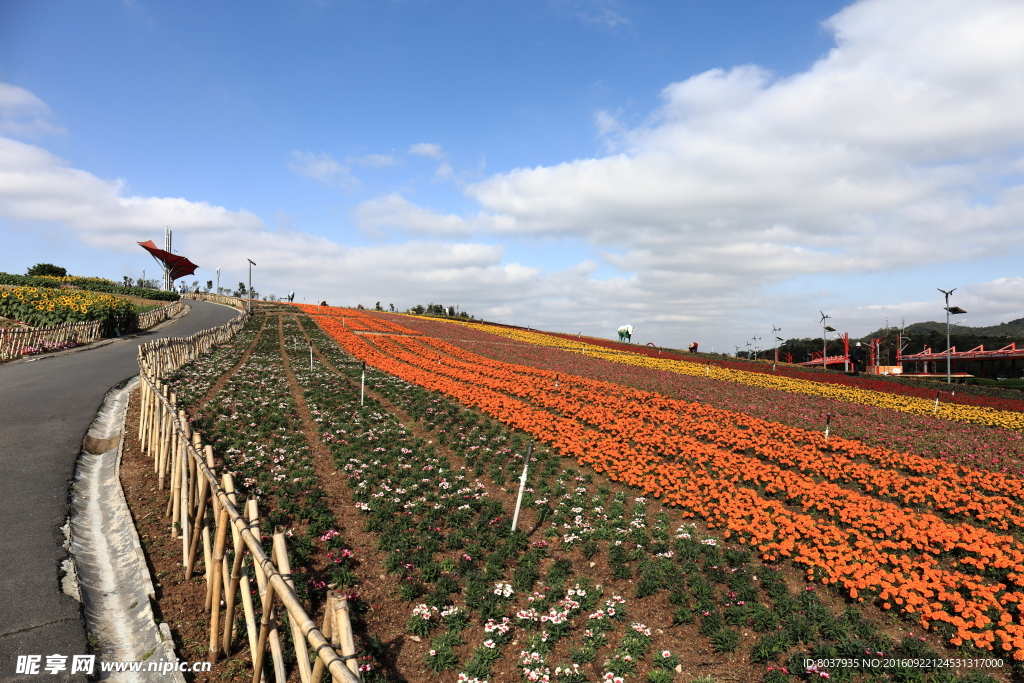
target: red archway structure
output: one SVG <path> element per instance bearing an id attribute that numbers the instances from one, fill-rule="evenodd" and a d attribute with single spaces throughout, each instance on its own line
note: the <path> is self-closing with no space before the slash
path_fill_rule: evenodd
<path id="1" fill-rule="evenodd" d="M 185 257 L 170 253 L 157 247 L 151 239 L 145 242 L 136 242 L 142 247 L 148 251 L 152 256 L 166 268 L 167 268 L 172 281 L 186 275 L 193 275 L 198 266 Z"/>

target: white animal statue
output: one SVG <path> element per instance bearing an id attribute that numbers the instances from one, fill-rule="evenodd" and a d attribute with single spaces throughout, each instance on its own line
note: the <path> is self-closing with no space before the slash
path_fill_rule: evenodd
<path id="1" fill-rule="evenodd" d="M 618 335 L 620 341 L 631 341 L 631 337 L 633 332 L 633 327 L 630 325 L 625 325 L 618 328 Z"/>

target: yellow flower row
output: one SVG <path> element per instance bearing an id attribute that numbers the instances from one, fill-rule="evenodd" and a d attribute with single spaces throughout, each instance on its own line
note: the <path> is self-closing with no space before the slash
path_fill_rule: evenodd
<path id="1" fill-rule="evenodd" d="M 102 319 L 120 320 L 134 316 L 134 306 L 130 301 L 108 294 L 89 291 L 69 290 L 29 287 L 18 287 L 0 290 L 0 315 L 18 320 L 34 326 L 45 326 L 71 322 Z"/>
<path id="2" fill-rule="evenodd" d="M 625 351 L 618 351 L 590 344 L 582 340 L 576 341 L 544 334 L 509 328 L 494 328 L 455 321 L 446 321 L 532 344 L 579 352 L 614 362 L 696 376 L 704 376 L 764 388 L 816 396 L 851 403 L 872 406 L 920 415 L 928 415 L 945 419 L 1015 429 L 1024 429 L 1024 413 L 1002 410 L 987 407 L 945 403 L 936 404 L 931 400 L 864 389 L 852 386 L 818 382 L 776 375 L 735 370 L 710 364 L 656 358 Z"/>
<path id="3" fill-rule="evenodd" d="M 67 276 L 59 276 L 41 275 L 36 277 L 43 278 L 57 282 L 72 284 L 76 282 L 84 282 L 99 283 L 117 286 L 120 284 L 105 278 L 93 277 L 86 277 L 69 275 Z"/>

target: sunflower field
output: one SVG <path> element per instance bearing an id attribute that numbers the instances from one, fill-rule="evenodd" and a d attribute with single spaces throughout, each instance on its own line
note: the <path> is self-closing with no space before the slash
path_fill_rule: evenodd
<path id="1" fill-rule="evenodd" d="M 116 330 L 121 331 L 132 329 L 137 317 L 134 305 L 128 300 L 111 295 L 96 292 L 29 287 L 18 287 L 0 291 L 0 315 L 37 327 L 52 326 L 70 322 L 94 321 L 99 320 L 104 322 L 104 334 L 108 336 Z"/>
<path id="2" fill-rule="evenodd" d="M 175 292 L 136 287 L 126 287 L 119 283 L 103 278 L 96 277 L 66 276 L 27 276 L 0 272 L 0 285 L 24 287 L 63 289 L 75 289 L 145 298 L 153 300 L 176 301 L 181 297 Z"/>

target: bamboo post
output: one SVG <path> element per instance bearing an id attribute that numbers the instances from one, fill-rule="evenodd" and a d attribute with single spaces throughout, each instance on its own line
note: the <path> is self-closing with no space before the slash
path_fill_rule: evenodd
<path id="1" fill-rule="evenodd" d="M 140 448 L 145 452 L 145 445 L 146 441 L 145 437 L 148 415 L 148 403 L 149 399 L 148 390 L 148 383 L 142 382 L 140 388 L 139 396 L 140 400 L 140 417 L 137 437 L 140 444 Z M 144 361 L 141 356 L 141 349 L 140 351 L 139 363 L 140 367 L 140 375 L 145 375 Z"/>
<path id="2" fill-rule="evenodd" d="M 180 501 L 180 448 L 178 435 L 176 429 L 170 433 L 171 454 L 170 487 L 171 491 L 168 501 L 166 516 L 171 518 L 172 537 L 177 537 L 173 530 L 175 522 L 179 521 L 178 517 Z"/>
<path id="3" fill-rule="evenodd" d="M 179 521 L 182 541 L 183 563 L 187 562 L 187 557 L 189 545 L 188 533 L 190 529 L 190 515 L 188 495 L 189 489 L 189 462 L 190 430 L 188 426 L 187 417 L 184 411 L 178 411 L 179 419 L 183 432 L 179 438 L 180 447 L 179 462 L 179 494 L 176 504 L 178 511 L 174 518 Z"/>
<path id="4" fill-rule="evenodd" d="M 212 592 L 212 567 L 213 563 L 212 556 L 212 550 L 210 526 L 210 522 L 208 518 L 204 523 L 202 530 L 204 555 L 204 577 L 206 581 L 206 610 L 209 611 L 211 606 Z M 219 502 L 211 489 L 210 494 L 210 504 L 212 520 L 216 521 L 219 509 Z M 213 455 L 212 446 L 208 445 L 204 448 L 207 461 L 207 465 L 212 471 L 214 462 Z"/>
<path id="5" fill-rule="evenodd" d="M 301 679 L 302 683 L 310 683 L 311 673 L 308 644 L 302 630 L 294 618 L 289 619 Z M 274 535 L 273 540 L 274 558 L 279 572 L 283 575 L 288 586 L 294 591 L 294 581 L 292 577 L 287 551 L 284 533 L 279 530 Z"/>
<path id="6" fill-rule="evenodd" d="M 334 604 L 337 598 L 337 591 L 329 590 L 327 594 L 327 598 L 321 631 L 325 639 L 329 640 L 336 649 L 340 643 L 336 638 L 336 632 L 333 628 L 334 620 Z M 317 657 L 312 670 L 311 677 L 311 683 L 322 683 L 323 674 L 325 667 L 323 660 Z"/>
<path id="7" fill-rule="evenodd" d="M 272 657 L 274 663 L 275 681 L 285 681 L 286 677 L 279 634 L 277 630 L 276 620 L 272 611 L 270 618 L 270 630 L 269 639 Z M 258 505 L 256 499 L 249 499 L 248 504 L 248 511 L 250 531 L 256 539 L 262 539 L 259 523 Z M 262 567 L 258 562 L 254 561 L 254 569 L 257 579 L 258 588 L 262 601 L 267 590 L 269 582 Z"/>
<path id="8" fill-rule="evenodd" d="M 220 611 L 221 585 L 220 573 L 222 569 L 222 562 L 224 555 L 224 549 L 228 524 L 228 513 L 227 508 L 222 506 L 217 517 L 217 530 L 213 558 L 212 598 L 211 605 L 209 654 L 208 660 L 212 663 L 216 662 L 218 657 L 218 644 Z"/>
<path id="9" fill-rule="evenodd" d="M 263 666 L 268 638 L 271 628 L 275 628 L 273 616 L 273 602 L 274 592 L 272 584 L 267 586 L 266 591 L 262 599 L 262 613 L 259 636 L 259 641 L 254 656 L 253 683 L 259 683 L 262 673 Z M 274 683 L 281 683 L 286 679 L 276 678 Z"/>
<path id="10" fill-rule="evenodd" d="M 158 420 L 160 405 L 157 394 L 153 386 L 146 382 L 150 397 L 149 414 L 149 418 L 147 430 L 147 436 L 148 452 L 153 460 L 153 466 L 155 472 L 158 468 L 159 452 L 156 439 L 158 431 Z M 146 368 L 147 378 L 151 377 L 152 371 L 147 360 Z"/>
<path id="11" fill-rule="evenodd" d="M 169 411 L 165 402 L 160 400 L 160 409 L 159 430 L 157 435 L 159 448 L 158 473 L 158 490 L 164 490 L 165 477 L 168 463 L 169 446 L 170 447 L 168 435 L 170 418 Z M 163 386 L 163 396 L 165 400 L 167 396 L 167 387 Z"/>
<path id="12" fill-rule="evenodd" d="M 355 656 L 355 646 L 351 628 L 350 617 L 346 598 L 342 596 L 336 602 L 334 608 L 335 622 L 334 627 L 339 637 L 341 648 L 341 655 L 350 671 L 359 679 L 358 661 Z"/>
<path id="13" fill-rule="evenodd" d="M 189 469 L 189 507 L 190 513 L 195 513 L 198 505 L 198 501 L 200 480 L 206 478 L 200 476 L 198 464 L 194 458 L 188 457 Z M 196 454 L 203 452 L 201 438 L 197 432 L 193 432 L 192 439 L 193 448 Z"/>
<path id="14" fill-rule="evenodd" d="M 186 563 L 185 581 L 191 580 L 193 572 L 200 534 L 205 531 L 208 540 L 208 529 L 204 523 L 206 518 L 206 513 L 208 501 L 207 491 L 208 487 L 207 478 L 204 476 L 199 478 L 199 503 L 197 512 L 195 518 L 189 553 Z M 207 561 L 206 565 L 208 568 L 209 564 Z"/>
<path id="15" fill-rule="evenodd" d="M 222 641 L 222 648 L 225 656 L 230 656 L 230 645 L 233 637 L 234 619 L 234 613 L 237 595 L 241 581 L 241 569 L 245 551 L 245 547 L 241 540 L 238 530 L 232 524 L 232 538 L 234 550 L 234 556 L 230 574 L 231 582 L 227 593 L 225 626 Z M 233 484 L 233 479 L 230 474 L 225 474 L 226 491 L 232 503 L 237 506 L 237 498 Z"/>
<path id="16" fill-rule="evenodd" d="M 146 453 L 153 459 L 153 466 L 155 471 L 156 465 L 156 454 L 154 448 L 155 419 L 157 408 L 157 401 L 155 392 L 151 384 L 151 372 L 148 361 L 144 365 L 143 374 L 148 381 L 144 382 L 145 390 L 147 397 L 147 408 L 146 412 L 147 416 L 145 440 Z"/>
<path id="17" fill-rule="evenodd" d="M 250 653 L 254 656 L 257 648 L 258 638 L 257 623 L 255 619 L 255 611 L 251 593 L 251 589 L 247 564 L 244 557 L 241 569 L 241 582 L 240 587 L 243 609 L 246 625 L 247 633 L 250 649 Z"/>

